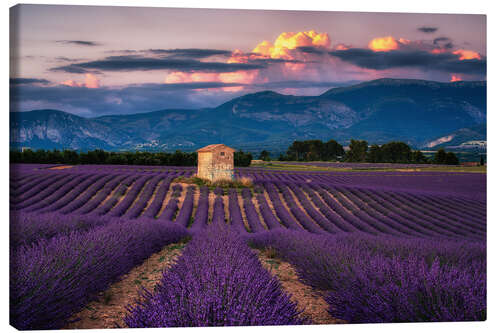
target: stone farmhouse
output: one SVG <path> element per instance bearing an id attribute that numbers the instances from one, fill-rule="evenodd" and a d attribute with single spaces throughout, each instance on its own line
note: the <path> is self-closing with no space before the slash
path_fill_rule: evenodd
<path id="1" fill-rule="evenodd" d="M 234 154 L 235 150 L 223 144 L 212 144 L 197 150 L 198 156 L 198 166 L 197 177 L 212 181 L 223 180 L 234 180 Z"/>

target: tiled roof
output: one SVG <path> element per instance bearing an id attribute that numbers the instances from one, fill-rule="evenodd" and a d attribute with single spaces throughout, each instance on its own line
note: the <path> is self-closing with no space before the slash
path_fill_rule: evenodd
<path id="1" fill-rule="evenodd" d="M 233 152 L 236 150 L 223 144 L 213 144 L 204 147 L 197 150 L 197 152 L 208 152 L 220 150 L 229 150 Z"/>

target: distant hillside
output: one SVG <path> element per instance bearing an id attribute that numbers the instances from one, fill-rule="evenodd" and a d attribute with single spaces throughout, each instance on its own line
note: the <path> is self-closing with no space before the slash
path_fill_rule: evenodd
<path id="1" fill-rule="evenodd" d="M 482 149 L 486 149 L 486 146 L 481 142 L 486 141 L 486 123 L 471 127 L 463 128 L 444 136 L 431 141 L 426 144 L 425 147 L 435 149 L 441 148 L 450 149 L 470 149 L 475 148 L 480 150 Z"/>
<path id="2" fill-rule="evenodd" d="M 128 115 L 117 115 L 94 118 L 84 118 L 56 110 L 37 110 L 19 113 L 11 113 L 10 125 L 11 129 L 10 142 L 13 147 L 27 146 L 34 148 L 67 148 L 85 150 L 99 148 L 110 150 L 192 150 L 211 143 L 224 143 L 238 148 L 279 150 L 284 149 L 294 140 L 315 139 L 327 140 L 332 138 L 344 144 L 351 138 L 364 139 L 372 143 L 381 143 L 393 140 L 402 140 L 416 147 L 424 147 L 430 142 L 459 130 L 481 125 L 486 123 L 486 82 L 465 82 L 443 83 L 428 81 L 396 79 L 381 79 L 346 87 L 331 89 L 319 96 L 295 96 L 266 91 L 246 95 L 229 101 L 217 107 L 194 110 L 166 110 Z M 457 135 L 453 144 L 470 137 L 464 133 Z"/>

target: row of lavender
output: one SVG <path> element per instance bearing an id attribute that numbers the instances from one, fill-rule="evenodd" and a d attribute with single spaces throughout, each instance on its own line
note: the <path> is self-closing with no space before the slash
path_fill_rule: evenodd
<path id="1" fill-rule="evenodd" d="M 244 188 L 240 196 L 233 190 L 229 190 L 228 217 L 225 213 L 222 189 L 216 189 L 213 213 L 210 217 L 209 189 L 201 187 L 199 198 L 195 203 L 195 188 L 190 186 L 181 207 L 178 198 L 184 189 L 179 185 L 170 185 L 175 176 L 106 174 L 72 175 L 62 173 L 39 176 L 33 180 L 29 177 L 11 193 L 11 211 L 18 212 L 16 220 L 26 220 L 25 216 L 58 213 L 74 218 L 85 215 L 98 221 L 103 217 L 118 217 L 126 219 L 135 219 L 142 216 L 174 221 L 183 226 L 199 229 L 205 227 L 213 220 L 224 220 L 241 232 L 248 231 L 255 232 L 282 227 L 298 230 L 304 229 L 313 233 L 334 233 L 362 231 L 371 234 L 388 234 L 398 236 L 436 237 L 441 236 L 479 239 L 484 238 L 486 231 L 486 203 L 463 198 L 408 191 L 398 192 L 355 186 L 339 186 L 330 183 L 273 181 L 257 181 L 253 191 Z M 17 223 L 13 229 L 13 233 L 29 235 L 37 231 L 27 231 L 26 227 L 33 228 L 29 223 Z"/>
<path id="2" fill-rule="evenodd" d="M 225 226 L 221 220 L 215 219 L 213 224 L 209 226 L 202 232 L 195 233 L 193 237 L 174 266 L 163 273 L 163 277 L 153 294 L 145 291 L 140 302 L 129 306 L 129 314 L 124 320 L 129 327 L 180 327 L 203 326 L 295 325 L 305 323 L 304 319 L 300 318 L 296 306 L 282 290 L 277 279 L 261 266 L 257 257 L 238 234 Z"/>
<path id="3" fill-rule="evenodd" d="M 302 166 L 306 165 L 318 167 L 334 168 L 338 168 L 367 169 L 380 169 L 384 168 L 397 169 L 406 169 L 425 168 L 429 168 L 436 167 L 436 165 L 430 164 L 414 164 L 392 163 L 364 163 L 342 162 L 330 162 L 324 161 L 308 162 L 286 161 L 273 161 L 272 164 L 277 165 L 281 164 L 286 165 L 298 165 Z"/>
<path id="4" fill-rule="evenodd" d="M 84 220 L 73 220 L 74 224 L 69 223 L 68 219 L 61 221 L 56 215 L 54 219 L 49 218 L 30 220 L 32 224 L 47 224 L 48 233 L 41 235 L 33 233 L 27 238 L 23 235 L 24 239 L 15 238 L 15 244 L 11 244 L 10 259 L 10 324 L 19 329 L 24 330 L 55 329 L 64 327 L 72 315 L 80 310 L 96 297 L 97 293 L 106 290 L 110 284 L 148 257 L 170 243 L 178 242 L 189 236 L 185 228 L 163 221 L 146 219 L 122 220 L 107 217 L 106 221 Z"/>
<path id="5" fill-rule="evenodd" d="M 234 259 L 234 254 L 246 253 L 243 247 L 227 239 L 220 244 L 210 227 L 227 223 L 232 227 L 230 239 L 252 232 L 254 245 L 275 247 L 285 259 L 293 263 L 306 283 L 329 291 L 328 301 L 333 315 L 351 322 L 441 320 L 482 320 L 485 316 L 484 245 L 472 241 L 485 238 L 485 204 L 464 198 L 408 192 L 377 191 L 367 187 L 339 186 L 332 183 L 288 181 L 260 181 L 253 191 L 244 188 L 240 197 L 234 189 L 224 193 L 220 188 L 214 191 L 215 198 L 211 215 L 208 188 L 202 188 L 195 206 L 195 187 L 188 187 L 183 204 L 179 210 L 178 199 L 184 189 L 170 184 L 171 178 L 156 174 L 90 173 L 82 176 L 57 171 L 58 177 L 52 183 L 47 179 L 34 186 L 29 185 L 41 174 L 20 176 L 14 185 L 17 199 L 12 202 L 16 217 L 11 232 L 11 322 L 18 328 L 60 328 L 69 317 L 112 281 L 160 247 L 187 235 L 183 225 L 194 231 L 202 230 L 187 259 L 196 260 L 196 254 L 208 252 L 206 248 L 220 248 L 222 256 L 210 264 L 210 274 L 191 279 L 192 267 L 180 266 L 163 278 L 163 293 L 148 296 L 150 302 L 132 306 L 128 322 L 131 327 L 146 326 L 273 324 L 299 323 L 294 308 L 272 284 L 246 254 L 244 263 Z M 421 239 L 442 237 L 471 239 L 460 243 L 464 250 L 453 255 L 438 249 L 447 242 Z M 243 284 L 226 284 L 239 272 L 242 277 L 249 273 L 235 268 L 248 265 L 265 277 L 255 277 Z M 436 302 L 416 302 L 414 298 L 427 292 L 439 296 Z M 233 287 L 235 292 L 222 300 L 217 288 L 223 285 Z M 271 287 L 259 293 L 251 289 L 252 279 Z M 212 288 L 190 293 L 186 286 L 205 286 L 210 280 Z M 180 295 L 184 297 L 183 308 L 167 302 Z M 229 312 L 226 303 L 244 304 L 244 308 Z M 285 309 L 286 316 L 280 318 L 267 315 L 278 309 Z M 434 288 L 423 290 L 419 289 L 423 281 L 432 281 Z M 354 244 L 357 239 L 357 246 L 343 251 L 337 244 Z M 348 270 L 333 271 L 346 262 L 352 263 Z M 227 194 L 229 215 L 225 214 L 223 197 Z M 397 314 L 390 306 L 394 301 L 401 305 Z M 332 267 L 328 274 L 317 272 L 320 267 Z M 414 237 L 426 246 L 422 249 L 415 245 Z M 186 284 L 170 289 L 175 280 Z M 361 244 L 374 244 L 367 249 L 358 250 Z M 265 298 L 277 299 L 277 303 L 267 304 Z M 326 279 L 322 287 L 313 279 Z M 171 192 L 167 205 L 163 204 L 170 188 Z M 396 241 L 393 236 L 404 236 L 405 241 Z M 416 253 L 410 261 L 404 253 Z M 400 256 L 392 261 L 386 259 L 393 254 Z M 45 190 L 41 200 L 32 199 Z M 142 241 L 152 246 L 139 248 Z M 126 193 L 123 198 L 108 195 Z M 416 273 L 408 277 L 405 269 Z M 80 190 L 77 197 L 71 188 Z M 108 264 L 112 269 L 102 272 Z M 370 304 L 363 303 L 372 296 Z M 233 244 L 222 248 L 222 243 Z"/>
<path id="6" fill-rule="evenodd" d="M 385 235 L 376 237 L 361 233 L 330 235 L 318 235 L 288 230 L 283 230 L 250 235 L 248 240 L 252 246 L 262 249 L 273 249 L 279 257 L 291 263 L 296 269 L 301 280 L 317 290 L 322 290 L 329 307 L 329 313 L 335 318 L 342 319 L 350 323 L 456 321 L 474 321 L 486 319 L 486 246 L 484 242 L 457 241 L 440 239 L 400 238 Z"/>
<path id="7" fill-rule="evenodd" d="M 486 175 L 477 173 L 435 172 L 430 171 L 420 172 L 323 172 L 271 170 L 252 168 L 237 168 L 235 172 L 237 177 L 249 177 L 256 181 L 270 180 L 275 181 L 328 183 L 329 184 L 344 185 L 369 186 L 391 190 L 397 190 L 418 191 L 432 193 L 438 192 L 449 195 L 468 197 L 475 200 L 486 201 Z M 192 167 L 169 167 L 135 166 L 97 165 L 81 165 L 59 170 L 51 169 L 43 165 L 35 165 L 17 164 L 11 166 L 11 186 L 15 186 L 17 182 L 22 181 L 23 177 L 30 174 L 39 176 L 49 174 L 88 174 L 103 173 L 107 174 L 160 175 L 172 175 L 189 177 L 196 173 L 196 169 Z"/>

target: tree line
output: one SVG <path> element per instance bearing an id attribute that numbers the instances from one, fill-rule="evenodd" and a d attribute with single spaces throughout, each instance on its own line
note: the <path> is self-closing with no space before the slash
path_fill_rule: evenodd
<path id="1" fill-rule="evenodd" d="M 197 166 L 197 152 L 183 152 L 178 150 L 173 153 L 163 152 L 110 152 L 102 150 L 96 150 L 84 152 L 79 152 L 72 150 L 32 150 L 28 149 L 23 151 L 10 151 L 10 163 L 17 163 L 54 164 L 106 164 L 129 165 L 155 165 L 178 166 Z M 241 151 L 234 152 L 234 164 L 238 167 L 245 167 L 250 165 L 252 158 L 252 154 Z"/>
<path id="2" fill-rule="evenodd" d="M 396 141 L 389 142 L 381 145 L 374 144 L 369 146 L 367 141 L 363 140 L 355 140 L 351 139 L 347 153 L 342 146 L 334 140 L 330 140 L 326 142 L 318 140 L 295 141 L 289 147 L 285 155 L 281 154 L 278 159 L 281 161 L 333 161 L 356 162 L 381 163 L 403 163 L 407 164 L 412 163 L 419 164 L 428 163 L 454 165 L 459 165 L 458 157 L 452 152 L 447 152 L 443 149 L 439 149 L 433 158 L 428 158 L 419 150 L 412 150 L 410 146 L 404 142 Z M 270 160 L 269 153 L 264 151 L 260 153 L 260 158 L 264 160 Z"/>

